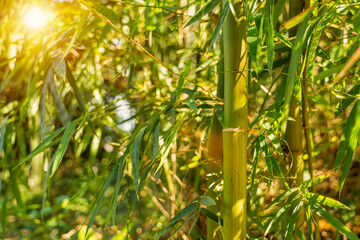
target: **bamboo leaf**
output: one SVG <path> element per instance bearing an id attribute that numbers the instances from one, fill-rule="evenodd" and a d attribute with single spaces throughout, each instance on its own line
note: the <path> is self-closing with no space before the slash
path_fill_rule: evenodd
<path id="1" fill-rule="evenodd" d="M 356 100 L 356 95 L 360 95 L 360 84 L 356 85 L 348 92 L 347 91 L 347 95 L 349 95 L 352 97 L 348 97 L 346 98 L 341 100 L 336 107 L 335 112 L 335 117 L 337 117 L 352 103 Z"/>
<path id="2" fill-rule="evenodd" d="M 52 177 L 60 164 L 61 161 L 68 147 L 69 142 L 72 135 L 78 122 L 78 120 L 74 120 L 74 121 L 70 123 L 68 127 L 65 128 L 65 130 L 64 135 L 63 135 L 58 148 L 55 154 L 54 163 L 52 167 L 50 177 Z"/>
<path id="3" fill-rule="evenodd" d="M 62 60 L 67 56 L 71 49 L 75 41 L 79 35 L 79 34 L 83 27 L 86 21 L 86 20 L 90 13 L 91 12 L 82 8 L 81 9 L 81 18 L 79 23 L 76 27 L 75 32 L 71 39 L 71 40 L 68 45 L 63 55 Z"/>
<path id="4" fill-rule="evenodd" d="M 306 9 L 305 10 L 296 16 L 284 23 L 283 25 L 286 29 L 290 29 L 301 23 L 308 22 L 308 18 L 314 8 L 315 7 L 311 7 Z"/>
<path id="5" fill-rule="evenodd" d="M 282 13 L 284 9 L 285 1 L 287 0 L 277 0 L 274 9 L 273 26 L 276 26 L 278 22 L 279 18 Z"/>
<path id="6" fill-rule="evenodd" d="M 219 224 L 219 221 L 222 226 L 223 224 L 223 219 L 219 217 L 215 214 L 209 210 L 205 208 L 200 208 L 200 212 L 204 214 L 205 216 L 209 218 L 215 222 Z"/>
<path id="7" fill-rule="evenodd" d="M 307 226 L 310 237 L 311 240 L 314 240 L 313 233 L 312 225 L 311 214 L 309 205 L 306 205 L 305 210 L 305 214 Z"/>
<path id="8" fill-rule="evenodd" d="M 271 231 L 274 226 L 276 226 L 283 217 L 297 202 L 300 195 L 301 194 L 296 194 L 292 200 L 292 201 L 288 203 L 283 205 L 277 212 L 275 216 L 275 217 L 272 218 L 266 230 L 264 235 L 266 235 Z"/>
<path id="9" fill-rule="evenodd" d="M 303 194 L 305 198 L 306 199 L 310 202 L 314 202 L 319 203 L 323 205 L 335 208 L 345 209 L 350 210 L 350 208 L 342 203 L 333 199 L 320 195 L 314 193 L 308 192 L 303 193 Z"/>
<path id="10" fill-rule="evenodd" d="M 294 88 L 296 76 L 298 71 L 300 59 L 303 52 L 305 48 L 306 36 L 306 31 L 311 15 L 311 11 L 310 11 L 306 13 L 304 20 L 301 24 L 297 32 L 297 35 L 294 46 L 292 50 L 289 68 L 289 74 L 286 82 L 285 93 L 285 106 L 288 106 L 290 102 L 291 96 Z"/>
<path id="11" fill-rule="evenodd" d="M 207 53 L 208 53 L 213 44 L 218 37 L 222 28 L 224 22 L 226 18 L 229 11 L 229 2 L 226 2 L 226 3 L 222 12 L 219 20 L 216 27 L 213 35 L 208 48 Z"/>
<path id="12" fill-rule="evenodd" d="M 345 65 L 346 64 L 342 64 L 340 65 L 335 65 L 335 66 L 328 69 L 319 73 L 314 77 L 314 81 L 317 82 L 321 80 L 322 80 L 327 77 L 331 77 L 334 74 L 340 72 L 340 71 Z"/>
<path id="13" fill-rule="evenodd" d="M 59 129 L 58 129 L 50 134 L 44 141 L 40 144 L 24 159 L 18 164 L 14 167 L 14 169 L 21 165 L 30 159 L 46 149 L 52 143 L 53 139 L 57 137 L 65 128 L 63 127 Z"/>
<path id="14" fill-rule="evenodd" d="M 274 133 L 274 132 L 273 128 L 272 128 L 270 123 L 266 120 L 263 122 L 263 126 L 264 128 L 267 132 L 269 140 L 270 140 L 274 147 L 280 155 L 284 155 L 283 154 L 282 150 L 281 145 L 277 137 Z"/>
<path id="15" fill-rule="evenodd" d="M 8 120 L 9 116 L 6 116 L 3 120 L 3 122 L 1 126 L 0 133 L 0 155 L 3 148 L 5 136 L 6 125 Z"/>
<path id="16" fill-rule="evenodd" d="M 305 189 L 313 186 L 320 183 L 330 176 L 331 175 L 323 175 L 325 176 L 321 176 L 317 177 L 307 180 L 302 183 L 301 184 L 299 187 L 300 190 L 304 190 Z"/>
<path id="17" fill-rule="evenodd" d="M 296 206 L 291 214 L 289 222 L 287 226 L 287 228 L 285 234 L 285 240 L 292 240 L 293 238 L 293 234 L 295 227 L 298 215 L 303 205 L 303 201 L 300 201 Z"/>
<path id="18" fill-rule="evenodd" d="M 252 166 L 251 179 L 251 183 L 250 188 L 252 192 L 251 193 L 251 197 L 255 199 L 257 188 L 254 187 L 255 178 L 256 174 L 257 167 L 260 154 L 260 150 L 261 150 L 259 138 L 256 141 L 256 145 L 254 149 L 253 159 Z"/>
<path id="19" fill-rule="evenodd" d="M 340 193 L 341 191 L 351 164 L 359 136 L 360 132 L 360 104 L 358 100 L 354 106 L 346 122 L 340 141 L 339 147 L 336 156 L 335 163 L 335 167 L 339 167 L 344 160 L 344 168 L 341 176 L 340 185 Z"/>
<path id="20" fill-rule="evenodd" d="M 272 73 L 274 58 L 274 40 L 273 35 L 274 37 L 273 24 L 273 18 L 272 20 L 273 12 L 273 0 L 266 0 L 265 9 L 265 17 L 264 21 L 265 25 L 265 29 L 266 43 L 267 51 L 268 69 L 271 76 Z"/>
<path id="21" fill-rule="evenodd" d="M 308 48 L 307 67 L 307 71 L 309 79 L 308 83 L 312 84 L 314 81 L 315 61 L 316 51 L 318 47 L 320 39 L 325 28 L 327 24 L 330 20 L 333 15 L 336 11 L 337 10 L 333 9 L 327 14 L 322 18 L 313 34 L 312 38 L 310 42 L 310 46 Z"/>
<path id="22" fill-rule="evenodd" d="M 199 203 L 198 202 L 195 202 L 191 203 L 183 209 L 176 214 L 169 222 L 164 229 L 161 230 L 155 237 L 155 239 L 158 239 L 168 231 L 178 222 L 185 217 L 188 216 L 198 209 L 199 205 Z"/>
<path id="23" fill-rule="evenodd" d="M 176 99 L 179 99 L 184 82 L 184 77 L 188 75 L 192 61 L 191 57 L 186 63 L 186 64 L 180 75 L 182 76 L 179 79 L 176 90 Z"/>
<path id="24" fill-rule="evenodd" d="M 265 137 L 262 135 L 259 136 L 260 141 L 260 145 L 262 149 L 265 159 L 267 165 L 270 173 L 270 176 L 273 177 L 273 170 L 275 170 L 275 171 L 282 181 L 287 188 L 289 189 L 289 187 L 285 179 L 280 167 L 277 162 L 276 160 L 271 153 L 268 148 Z"/>
<path id="25" fill-rule="evenodd" d="M 187 99 L 186 104 L 187 102 L 188 107 L 195 112 L 196 115 L 197 113 L 196 103 L 194 98 L 193 95 L 190 95 Z"/>
<path id="26" fill-rule="evenodd" d="M 359 240 L 359 238 L 350 230 L 343 224 L 342 223 L 323 208 L 320 206 L 316 204 L 312 205 L 310 205 L 311 209 L 315 212 L 339 231 L 341 233 L 351 240 Z"/>
<path id="27" fill-rule="evenodd" d="M 46 77 L 46 80 L 49 84 L 50 91 L 52 96 L 58 113 L 63 126 L 68 126 L 70 122 L 70 118 L 68 113 L 63 102 L 55 84 L 54 80 L 54 76 L 53 69 L 50 67 Z"/>
<path id="28" fill-rule="evenodd" d="M 92 211 L 91 216 L 89 222 L 87 226 L 86 232 L 86 236 L 90 228 L 93 223 L 98 212 L 103 199 L 105 194 L 106 189 L 108 188 L 115 174 L 117 169 L 123 165 L 125 157 L 128 155 L 129 151 L 129 146 L 128 146 L 123 154 L 116 163 L 105 182 L 95 202 L 93 203 L 96 203 L 96 206 L 94 210 L 93 210 Z M 91 208 L 93 209 L 94 206 L 94 204 Z"/>
<path id="29" fill-rule="evenodd" d="M 191 17 L 189 21 L 185 24 L 184 28 L 186 28 L 188 26 L 189 26 L 197 21 L 210 12 L 221 2 L 223 1 L 221 0 L 209 0 L 197 11 L 193 17 Z"/>
<path id="30" fill-rule="evenodd" d="M 281 34 L 275 31 L 274 32 L 275 37 L 280 38 L 278 39 L 288 47 L 291 49 L 293 48 L 293 43 L 288 40 Z"/>
<path id="31" fill-rule="evenodd" d="M 139 130 L 139 131 L 135 138 L 132 146 L 131 155 L 131 159 L 133 172 L 135 188 L 137 195 L 139 195 L 139 180 L 140 182 L 139 175 L 139 171 L 140 166 L 139 161 L 139 157 L 141 144 L 144 134 L 147 129 L 147 126 L 146 126 Z"/>
<path id="32" fill-rule="evenodd" d="M 185 224 L 195 216 L 199 213 L 195 212 L 197 211 L 193 212 L 193 214 L 192 214 L 178 227 L 172 234 L 169 238 L 170 239 L 182 228 Z M 190 228 L 189 233 L 190 235 L 191 230 Z M 196 220 L 195 221 L 196 223 Z"/>
<path id="33" fill-rule="evenodd" d="M 211 206 L 217 205 L 216 204 L 216 203 L 211 197 L 204 195 L 201 199 L 200 203 L 208 207 Z"/>

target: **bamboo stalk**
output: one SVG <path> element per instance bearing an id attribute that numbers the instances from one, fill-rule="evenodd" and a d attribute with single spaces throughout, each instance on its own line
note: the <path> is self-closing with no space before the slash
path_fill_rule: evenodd
<path id="1" fill-rule="evenodd" d="M 207 186 L 208 188 L 219 178 L 213 173 L 220 173 L 221 169 L 221 162 L 223 161 L 222 130 L 222 126 L 214 112 L 209 132 L 208 139 L 206 145 L 208 154 L 206 155 L 207 161 Z M 220 40 L 221 58 L 217 65 L 217 74 L 218 78 L 217 87 L 217 96 L 220 100 L 224 98 L 224 60 L 222 56 L 224 51 L 223 46 L 223 41 L 221 37 Z M 218 224 L 209 218 L 207 218 L 206 226 L 207 232 L 207 239 L 218 240 L 222 239 L 221 231 L 217 231 L 219 228 Z M 215 213 L 219 212 L 217 206 L 210 206 L 209 210 Z M 217 197 L 216 192 L 212 191 L 207 194 L 213 198 Z"/>
<path id="2" fill-rule="evenodd" d="M 294 95 L 292 95 L 289 108 L 289 117 L 293 118 L 296 121 L 288 121 L 286 132 L 286 138 L 291 152 L 291 156 L 289 160 L 291 164 L 290 172 L 293 179 L 291 182 L 298 186 L 303 182 L 303 173 L 304 167 L 302 139 L 303 141 L 302 128 L 302 116 L 300 107 L 297 103 Z M 305 3 L 304 0 L 298 1 L 290 1 L 289 17 L 291 18 L 301 13 Z M 304 232 L 304 228 L 305 214 L 304 208 L 302 208 L 299 213 L 296 223 L 296 228 L 303 232 Z M 292 37 L 297 35 L 297 27 L 290 29 L 290 36 Z M 294 239 L 299 239 L 295 233 L 293 235 Z"/>
<path id="3" fill-rule="evenodd" d="M 246 200 L 247 194 L 246 190 L 247 178 L 246 174 L 247 156 L 247 136 L 246 132 L 248 128 L 248 102 L 247 97 L 248 85 L 248 61 L 247 57 L 248 47 L 247 36 L 246 1 L 242 0 L 235 0 L 233 3 L 234 14 L 230 11 L 224 24 L 223 34 L 224 48 L 224 74 L 225 80 L 224 93 L 224 125 L 223 136 L 224 164 L 223 168 L 224 182 L 224 191 L 223 195 L 224 199 L 224 234 L 226 240 L 242 240 L 246 239 Z M 229 0 L 224 0 L 225 5 Z"/>

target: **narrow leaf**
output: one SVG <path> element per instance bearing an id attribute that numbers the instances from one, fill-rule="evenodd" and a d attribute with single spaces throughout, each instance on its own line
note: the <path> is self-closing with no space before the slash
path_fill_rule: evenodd
<path id="1" fill-rule="evenodd" d="M 341 100 L 336 107 L 335 112 L 335 117 L 337 117 L 352 103 L 356 100 L 356 95 L 360 95 L 360 83 L 359 85 L 355 85 L 352 89 L 347 92 L 348 93 L 346 94 L 351 96 Z"/>
<path id="2" fill-rule="evenodd" d="M 273 21 L 272 17 L 273 13 L 273 0 L 266 0 L 265 9 L 265 20 L 264 18 L 265 27 L 266 45 L 267 53 L 268 69 L 271 76 L 272 72 L 274 59 L 274 40 L 273 35 L 274 37 L 273 25 Z"/>
<path id="3" fill-rule="evenodd" d="M 200 203 L 208 207 L 211 206 L 217 205 L 216 204 L 216 202 L 210 197 L 205 195 L 205 196 L 202 197 Z"/>
<path id="4" fill-rule="evenodd" d="M 306 9 L 305 10 L 296 16 L 284 23 L 283 25 L 286 29 L 290 29 L 303 22 L 305 22 L 309 21 L 304 19 L 307 19 L 314 8 L 315 7 L 311 7 Z"/>
<path id="5" fill-rule="evenodd" d="M 293 238 L 293 234 L 295 227 L 298 215 L 302 207 L 303 203 L 303 201 L 300 201 L 296 206 L 293 211 L 290 217 L 289 223 L 288 224 L 287 229 L 285 233 L 285 240 L 292 240 Z"/>
<path id="6" fill-rule="evenodd" d="M 131 153 L 131 157 L 132 167 L 134 179 L 135 190 L 138 196 L 139 194 L 139 167 L 140 169 L 139 159 L 140 149 L 143 136 L 147 128 L 147 126 L 146 126 L 139 130 L 139 131 L 133 143 Z"/>
<path id="7" fill-rule="evenodd" d="M 57 137 L 65 128 L 63 127 L 59 129 L 58 129 L 50 134 L 44 141 L 40 144 L 24 159 L 18 164 L 14 167 L 14 169 L 21 165 L 30 159 L 46 149 L 52 143 L 53 139 Z"/>
<path id="8" fill-rule="evenodd" d="M 70 118 L 68 113 L 62 100 L 55 83 L 54 80 L 54 75 L 52 67 L 50 67 L 46 77 L 46 81 L 48 81 L 50 90 L 52 96 L 60 119 L 64 127 L 68 126 L 70 122 Z"/>
<path id="9" fill-rule="evenodd" d="M 191 17 L 189 21 L 185 24 L 184 28 L 185 28 L 190 25 L 194 23 L 213 10 L 222 0 L 209 0 L 197 11 L 193 17 Z"/>
<path id="10" fill-rule="evenodd" d="M 288 106 L 292 95 L 295 83 L 296 76 L 298 71 L 300 59 L 303 52 L 305 48 L 306 36 L 306 28 L 307 30 L 309 20 L 311 16 L 311 11 L 306 13 L 306 17 L 302 23 L 301 24 L 297 32 L 297 36 L 295 42 L 291 55 L 290 63 L 289 68 L 289 74 L 286 82 L 285 93 L 285 106 Z"/>
<path id="11" fill-rule="evenodd" d="M 226 3 L 222 12 L 219 20 L 216 27 L 210 43 L 208 48 L 207 53 L 208 53 L 213 44 L 219 35 L 222 28 L 224 22 L 229 11 L 229 2 L 226 2 Z"/>
<path id="12" fill-rule="evenodd" d="M 336 218 L 331 214 L 325 210 L 325 209 L 320 206 L 316 204 L 312 205 L 310 205 L 311 209 L 315 212 L 339 231 L 341 233 L 351 240 L 359 240 L 359 238 L 350 230 L 342 223 Z"/>
<path id="13" fill-rule="evenodd" d="M 339 167 L 341 163 L 345 160 L 343 174 L 342 172 L 340 183 L 340 193 L 341 191 L 351 164 L 359 136 L 360 132 L 360 104 L 358 100 L 354 106 L 347 120 L 340 140 L 340 144 L 337 153 L 335 161 L 335 167 Z"/>
<path id="14" fill-rule="evenodd" d="M 9 117 L 7 116 L 6 116 L 3 121 L 2 126 L 1 124 L 0 135 L 0 154 L 3 148 L 5 136 L 6 125 Z"/>
<path id="15" fill-rule="evenodd" d="M 299 187 L 300 190 L 304 190 L 305 189 L 313 186 L 320 183 L 330 176 L 331 175 L 323 175 L 325 176 L 320 176 L 307 180 L 302 183 L 301 184 Z"/>
<path id="16" fill-rule="evenodd" d="M 166 227 L 159 232 L 155 237 L 155 239 L 158 239 L 168 231 L 178 222 L 185 217 L 191 214 L 199 207 L 199 203 L 197 202 L 193 202 L 177 213 L 174 218 L 170 220 Z"/>
<path id="17" fill-rule="evenodd" d="M 300 195 L 301 194 L 296 194 L 292 200 L 292 201 L 288 203 L 283 205 L 277 212 L 275 216 L 276 217 L 273 217 L 268 226 L 266 230 L 264 235 L 266 235 L 271 231 L 273 227 L 277 225 L 282 218 L 297 202 Z"/>
<path id="18" fill-rule="evenodd" d="M 52 167 L 50 177 L 52 177 L 60 164 L 61 161 L 68 147 L 69 142 L 72 135 L 78 122 L 78 120 L 74 120 L 76 121 L 71 122 L 68 127 L 66 127 L 64 134 L 65 135 L 63 135 L 56 153 L 55 154 L 54 163 Z"/>
<path id="19" fill-rule="evenodd" d="M 303 192 L 304 197 L 310 202 L 314 202 L 319 203 L 325 206 L 328 206 L 333 208 L 337 208 L 350 210 L 351 209 L 342 203 L 333 199 L 320 195 L 313 193 L 309 192 L 305 192 L 304 194 Z"/>

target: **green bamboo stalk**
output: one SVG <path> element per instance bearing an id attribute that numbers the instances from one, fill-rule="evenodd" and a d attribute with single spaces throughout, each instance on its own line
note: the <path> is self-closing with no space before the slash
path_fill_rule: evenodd
<path id="1" fill-rule="evenodd" d="M 246 190 L 247 178 L 246 174 L 247 154 L 247 143 L 248 117 L 248 102 L 247 97 L 248 85 L 248 60 L 247 55 L 248 51 L 246 9 L 246 0 L 235 0 L 233 3 L 233 11 L 229 12 L 223 28 L 224 54 L 224 77 L 225 81 L 224 92 L 224 124 L 223 137 L 224 163 L 223 167 L 224 181 L 224 191 L 223 195 L 224 199 L 224 235 L 226 240 L 246 240 L 246 200 L 247 194 Z M 224 0 L 225 5 L 229 0 Z"/>
<path id="2" fill-rule="evenodd" d="M 208 176 L 207 179 L 207 187 L 210 188 L 211 186 L 218 178 L 215 174 L 221 172 L 221 163 L 223 159 L 222 132 L 222 126 L 218 119 L 214 113 L 210 127 L 209 133 L 206 145 L 207 149 L 206 160 L 207 158 L 207 163 L 206 167 Z M 218 62 L 217 69 L 218 80 L 217 87 L 217 97 L 223 100 L 224 94 L 224 61 L 222 57 Z M 209 218 L 207 218 L 207 239 L 218 240 L 222 239 L 221 231 L 216 231 L 219 227 L 218 223 L 215 222 Z M 209 210 L 215 213 L 219 212 L 217 206 L 210 206 Z M 217 195 L 213 190 L 207 194 L 211 197 L 215 199 Z M 223 53 L 223 42 L 221 38 L 220 43 L 221 53 Z"/>
<path id="3" fill-rule="evenodd" d="M 289 117 L 293 118 L 296 121 L 288 121 L 287 126 L 286 133 L 286 137 L 291 154 L 289 161 L 291 164 L 290 172 L 293 179 L 291 182 L 298 186 L 303 182 L 303 173 L 304 167 L 302 139 L 303 141 L 302 126 L 302 116 L 300 107 L 297 103 L 294 95 L 292 95 L 289 108 Z M 304 0 L 300 0 L 298 1 L 290 1 L 289 17 L 292 18 L 301 13 L 304 5 Z M 305 214 L 304 208 L 302 208 L 299 213 L 296 223 L 296 228 L 303 232 L 304 232 L 304 228 Z M 297 27 L 290 29 L 290 37 L 296 36 Z M 295 233 L 293 233 L 294 239 L 299 239 Z"/>

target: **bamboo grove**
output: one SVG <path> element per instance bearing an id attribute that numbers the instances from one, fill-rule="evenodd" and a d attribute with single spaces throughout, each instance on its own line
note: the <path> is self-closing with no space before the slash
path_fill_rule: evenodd
<path id="1" fill-rule="evenodd" d="M 2 239 L 240 239 L 360 239 L 360 169 L 358 144 L 360 133 L 360 37 L 360 3 L 356 0 L 193 0 L 29 0 L 1 0 L 0 6 L 0 230 Z"/>

